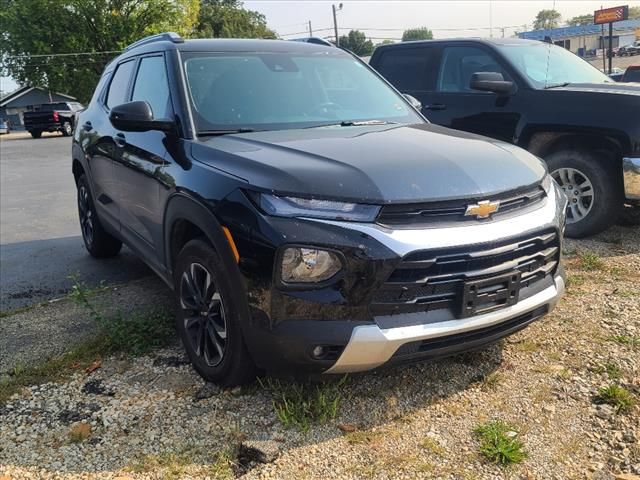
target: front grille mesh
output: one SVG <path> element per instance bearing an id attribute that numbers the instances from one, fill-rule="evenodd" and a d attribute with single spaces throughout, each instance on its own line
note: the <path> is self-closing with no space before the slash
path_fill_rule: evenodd
<path id="1" fill-rule="evenodd" d="M 559 238 L 554 229 L 520 238 L 471 246 L 412 252 L 405 256 L 376 294 L 371 308 L 375 314 L 382 315 L 387 314 L 421 312 L 449 308 L 457 317 L 463 291 L 464 282 L 479 280 L 511 272 L 521 272 L 521 289 L 535 285 L 540 281 L 551 276 L 558 265 L 560 254 Z"/>

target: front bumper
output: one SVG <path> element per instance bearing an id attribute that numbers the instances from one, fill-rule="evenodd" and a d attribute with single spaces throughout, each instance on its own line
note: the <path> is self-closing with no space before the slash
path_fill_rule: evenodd
<path id="1" fill-rule="evenodd" d="M 515 331 L 514 329 L 494 330 L 487 328 L 521 318 L 522 322 L 515 324 L 519 329 L 553 309 L 565 291 L 565 282 L 562 274 L 554 278 L 554 284 L 537 294 L 509 307 L 493 312 L 464 319 L 429 324 L 395 328 L 381 329 L 376 325 L 359 326 L 354 328 L 348 344 L 338 360 L 326 373 L 342 373 L 363 371 L 375 368 L 389 361 L 400 348 L 411 343 L 434 339 L 457 338 L 450 346 L 440 349 L 439 354 L 444 355 L 463 351 L 495 341 Z M 483 330 L 488 334 L 469 338 L 468 345 L 461 334 Z M 428 343 L 422 353 L 427 357 L 430 353 Z M 415 353 L 414 357 L 420 357 L 420 347 L 416 345 Z"/>
<path id="2" fill-rule="evenodd" d="M 636 202 L 640 202 L 640 157 L 625 157 L 623 160 L 623 170 L 625 194 L 626 199 Z"/>

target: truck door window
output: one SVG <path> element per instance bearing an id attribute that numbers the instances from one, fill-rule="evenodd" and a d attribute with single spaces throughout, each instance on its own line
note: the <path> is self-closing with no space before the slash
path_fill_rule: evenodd
<path id="1" fill-rule="evenodd" d="M 434 48 L 420 47 L 422 48 L 396 48 L 390 49 L 382 54 L 377 70 L 395 86 L 400 92 L 421 91 L 430 91 L 434 90 L 434 74 L 437 69 L 437 61 Z"/>
<path id="2" fill-rule="evenodd" d="M 142 100 L 147 101 L 150 105 L 155 118 L 168 118 L 172 116 L 168 83 L 164 59 L 162 56 L 154 56 L 142 58 L 138 70 L 133 90 L 132 101 Z"/>
<path id="3" fill-rule="evenodd" d="M 500 73 L 504 76 L 505 80 L 511 80 L 508 75 L 493 56 L 480 48 L 463 46 L 445 48 L 443 52 L 441 69 L 438 78 L 438 91 L 447 92 L 483 93 L 470 88 L 471 79 L 473 74 L 479 72 L 493 72 Z"/>
<path id="4" fill-rule="evenodd" d="M 128 87 L 135 62 L 131 60 L 119 65 L 112 79 L 107 95 L 106 104 L 108 108 L 112 108 L 127 101 L 127 95 Z"/>

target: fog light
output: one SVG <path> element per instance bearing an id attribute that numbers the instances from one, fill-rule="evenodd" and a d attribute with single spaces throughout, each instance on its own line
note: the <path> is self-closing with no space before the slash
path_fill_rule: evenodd
<path id="1" fill-rule="evenodd" d="M 325 348 L 322 346 L 317 346 L 313 349 L 312 353 L 314 357 L 319 358 L 323 356 L 325 352 Z"/>
<path id="2" fill-rule="evenodd" d="M 290 247 L 285 249 L 282 256 L 281 273 L 282 281 L 288 283 L 302 283 L 321 282 L 331 278 L 342 269 L 341 261 L 335 253 L 324 250 L 294 247 Z"/>

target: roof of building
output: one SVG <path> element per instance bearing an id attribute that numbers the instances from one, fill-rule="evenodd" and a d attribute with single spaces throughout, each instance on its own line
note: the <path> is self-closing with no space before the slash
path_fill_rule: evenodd
<path id="1" fill-rule="evenodd" d="M 19 88 L 8 94 L 0 98 L 0 107 L 4 107 L 8 104 L 12 102 L 34 90 L 48 91 L 46 89 L 39 87 L 28 86 L 24 86 Z M 66 98 L 70 100 L 76 100 L 76 98 L 69 95 L 57 92 L 51 92 L 57 95 Z"/>
<path id="2" fill-rule="evenodd" d="M 592 25 L 574 26 L 524 32 L 518 34 L 520 38 L 535 40 L 544 40 L 546 36 L 554 39 L 601 34 L 603 25 L 599 25 L 591 24 Z M 634 19 L 613 23 L 614 34 L 625 31 L 632 31 L 640 27 L 640 19 Z M 608 35 L 608 25 L 604 25 L 605 31 L 605 35 Z"/>

